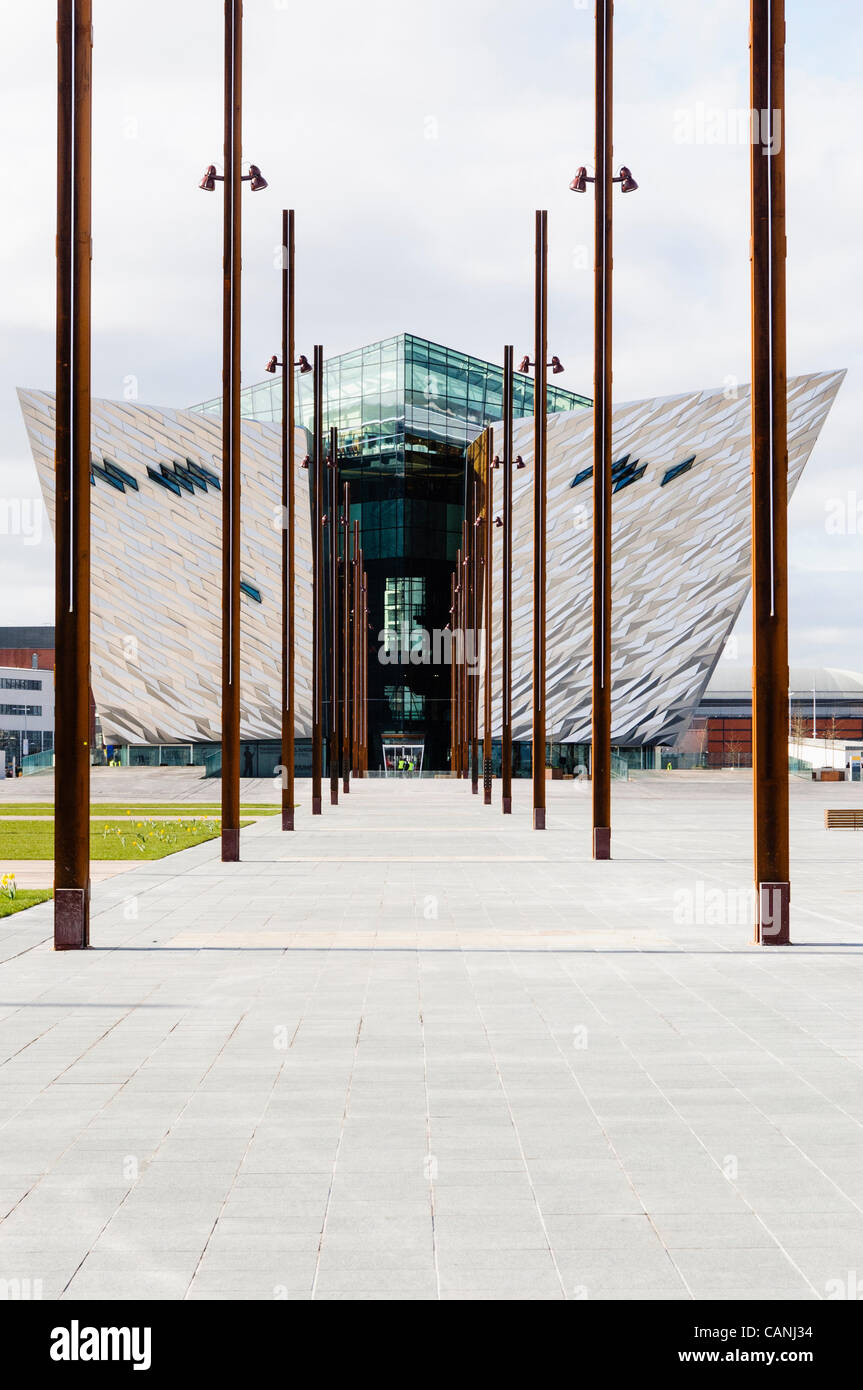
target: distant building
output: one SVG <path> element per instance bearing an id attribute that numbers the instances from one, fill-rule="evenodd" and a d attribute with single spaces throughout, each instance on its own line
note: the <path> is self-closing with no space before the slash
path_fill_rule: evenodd
<path id="1" fill-rule="evenodd" d="M 752 712 L 751 667 L 742 663 L 721 659 L 700 701 L 685 745 L 693 751 L 697 748 L 705 754 L 708 765 L 750 767 L 752 763 Z M 863 674 L 840 669 L 791 666 L 788 717 L 790 739 L 798 741 L 812 737 L 844 743 L 863 742 Z"/>
<path id="2" fill-rule="evenodd" d="M 6 769 L 20 767 L 22 757 L 51 750 L 54 744 L 54 682 L 53 663 L 47 668 L 38 664 L 40 651 L 44 654 L 49 648 L 42 647 L 30 651 L 31 661 L 26 665 L 5 664 L 6 649 L 0 651 L 0 749 L 5 755 Z M 24 643 L 11 649 L 20 655 L 33 644 Z M 0 628 L 0 639 L 11 630 Z M 52 630 L 40 629 L 44 633 Z"/>
<path id="3" fill-rule="evenodd" d="M 53 670 L 55 638 L 53 626 L 0 626 L 0 666 L 23 667 L 46 670 Z"/>

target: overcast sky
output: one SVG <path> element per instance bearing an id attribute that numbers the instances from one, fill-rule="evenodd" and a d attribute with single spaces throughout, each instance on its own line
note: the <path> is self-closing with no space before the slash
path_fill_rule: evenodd
<path id="1" fill-rule="evenodd" d="M 591 395 L 592 199 L 568 192 L 572 172 L 593 157 L 593 0 L 313 0 L 245 0 L 245 158 L 261 165 L 271 187 L 244 199 L 243 381 L 261 380 L 263 363 L 279 345 L 279 279 L 274 263 L 283 205 L 297 209 L 298 350 L 322 341 L 327 355 L 408 330 L 498 362 L 509 340 L 520 356 L 532 343 L 533 209 L 548 208 L 550 228 L 550 347 L 567 366 L 561 384 Z M 748 146 L 734 139 L 729 113 L 748 107 L 748 0 L 615 0 L 615 161 L 630 165 L 641 188 L 615 205 L 615 398 L 632 399 L 749 380 Z M 93 393 L 120 399 L 134 377 L 141 402 L 180 407 L 219 393 L 221 198 L 197 189 L 205 165 L 221 160 L 223 0 L 94 0 L 94 150 Z M 863 10 L 845 0 L 788 0 L 787 112 L 789 374 L 847 366 L 850 370 L 792 504 L 791 661 L 862 669 L 863 500 L 857 422 L 863 405 L 859 322 L 863 103 L 859 78 Z M 56 2 L 0 0 L 4 41 L 0 55 L 0 178 L 7 197 L 0 232 L 0 623 L 52 623 L 52 541 L 33 532 L 31 507 L 39 492 L 14 391 L 17 385 L 54 389 Z M 24 535 L 7 523 L 20 503 Z M 745 659 L 749 638 L 744 624 L 738 643 Z"/>

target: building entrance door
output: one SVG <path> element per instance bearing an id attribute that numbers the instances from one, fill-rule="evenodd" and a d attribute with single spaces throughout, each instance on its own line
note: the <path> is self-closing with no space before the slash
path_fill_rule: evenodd
<path id="1" fill-rule="evenodd" d="M 407 777 L 420 775 L 422 771 L 424 742 L 384 742 L 383 744 L 384 771 L 387 776 Z"/>

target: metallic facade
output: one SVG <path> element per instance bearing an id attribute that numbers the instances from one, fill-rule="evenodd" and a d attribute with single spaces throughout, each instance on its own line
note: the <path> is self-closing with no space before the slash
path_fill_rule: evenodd
<path id="1" fill-rule="evenodd" d="M 92 684 L 106 743 L 219 743 L 221 666 L 221 418 L 94 399 L 92 407 Z M 281 481 L 281 434 L 278 426 L 242 421 L 241 666 L 241 735 L 244 740 L 278 739 L 280 735 Z M 308 635 L 311 623 L 311 541 L 307 475 L 298 465 L 296 496 L 297 535 L 296 622 L 298 634 L 296 672 L 296 725 L 299 738 L 311 733 L 311 665 Z M 54 397 L 48 392 L 20 391 L 19 396 L 49 517 L 54 525 Z M 305 434 L 299 430 L 294 454 L 299 462 L 306 452 Z"/>
<path id="2" fill-rule="evenodd" d="M 732 400 L 720 389 L 615 405 L 612 432 L 612 744 L 623 747 L 671 743 L 686 729 L 751 587 L 750 481 L 751 403 L 749 389 L 741 386 Z M 551 743 L 590 743 L 593 419 L 592 411 L 548 417 L 548 570 L 546 739 Z M 529 466 L 513 475 L 513 739 L 526 741 L 531 735 L 533 496 L 532 426 L 517 420 L 513 446 Z M 845 373 L 838 371 L 796 377 L 788 385 L 789 496 L 797 483 Z M 493 724 L 496 738 L 500 731 L 500 684 L 496 670 L 493 680 Z M 501 530 L 495 527 L 495 596 L 500 595 Z M 501 616 L 497 598 L 492 618 L 495 633 L 500 632 Z"/>
<path id="3" fill-rule="evenodd" d="M 92 684 L 106 741 L 118 743 L 218 743 L 220 651 L 220 418 L 206 413 L 94 400 L 92 444 Z M 730 400 L 721 389 L 619 404 L 614 409 L 612 741 L 621 746 L 668 743 L 687 727 L 750 588 L 750 400 L 746 388 Z M 580 409 L 548 415 L 548 482 L 547 739 L 551 742 L 589 743 L 591 658 L 592 412 Z M 280 731 L 281 441 L 278 423 L 242 421 L 243 472 L 241 737 L 245 740 L 278 740 Z M 532 420 L 515 420 L 513 448 L 529 466 L 513 473 L 513 737 L 530 740 L 532 645 Z M 297 429 L 296 719 L 298 739 L 311 733 L 311 547 L 308 473 L 299 466 L 308 446 L 304 430 Z M 789 384 L 789 490 L 797 483 L 844 374 L 829 372 L 794 378 Z M 398 623 L 405 607 L 422 623 L 425 591 L 409 573 L 383 591 L 373 630 L 369 674 L 399 690 L 420 667 L 380 665 L 374 658 L 377 629 Z M 50 392 L 18 393 L 51 523 L 54 501 L 54 398 Z M 493 726 L 497 738 L 500 724 L 501 529 L 494 528 Z M 449 712 L 450 672 L 439 671 L 442 701 Z M 441 565 L 449 608 L 451 566 L 443 556 Z M 361 520 L 351 485 L 351 520 Z"/>

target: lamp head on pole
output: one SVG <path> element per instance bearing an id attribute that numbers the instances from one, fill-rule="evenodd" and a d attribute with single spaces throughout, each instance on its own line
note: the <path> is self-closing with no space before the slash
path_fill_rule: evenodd
<path id="1" fill-rule="evenodd" d="M 199 188 L 205 191 L 215 191 L 215 186 L 217 181 L 223 181 L 223 176 L 217 174 L 216 165 L 210 164 L 199 184 Z"/>
<path id="2" fill-rule="evenodd" d="M 570 190 L 581 193 L 586 192 L 587 184 L 590 180 L 587 174 L 587 170 L 585 166 L 580 166 L 569 185 Z"/>
<path id="3" fill-rule="evenodd" d="M 530 358 L 526 355 L 520 362 L 516 370 L 521 373 L 528 373 L 531 365 Z"/>
<path id="4" fill-rule="evenodd" d="M 635 191 L 639 186 L 632 176 L 630 169 L 626 166 L 621 166 L 619 176 L 619 181 L 621 185 L 621 191 L 624 193 Z"/>
<path id="5" fill-rule="evenodd" d="M 265 367 L 265 371 L 270 374 L 274 374 L 279 364 L 277 357 L 275 353 L 268 361 Z"/>
<path id="6" fill-rule="evenodd" d="M 305 355 L 301 354 L 298 359 L 295 365 L 299 367 L 301 374 L 305 374 L 313 370 L 312 364 L 310 363 Z"/>
<path id="7" fill-rule="evenodd" d="M 259 167 L 255 164 L 250 164 L 249 169 L 249 175 L 247 177 L 250 182 L 252 192 L 260 191 L 268 187 L 268 184 L 261 172 Z"/>
<path id="8" fill-rule="evenodd" d="M 551 359 L 550 365 L 552 369 L 553 374 L 557 374 L 562 373 L 565 369 L 558 356 L 554 355 Z"/>

